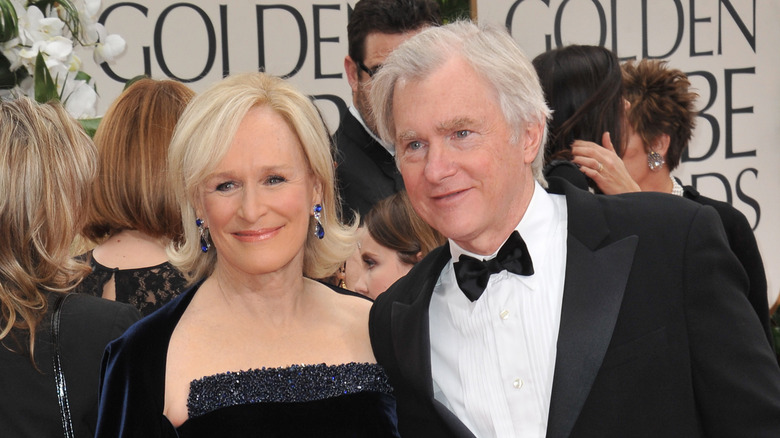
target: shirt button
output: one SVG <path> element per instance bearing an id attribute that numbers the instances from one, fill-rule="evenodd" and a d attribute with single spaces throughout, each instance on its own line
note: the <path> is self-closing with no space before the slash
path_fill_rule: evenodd
<path id="1" fill-rule="evenodd" d="M 507 310 L 504 310 L 500 312 L 499 317 L 503 320 L 507 320 L 509 317 L 509 313 L 511 313 Z"/>
<path id="2" fill-rule="evenodd" d="M 523 386 L 523 382 L 522 379 L 518 378 L 516 378 L 513 382 L 513 384 L 514 388 L 519 389 Z"/>

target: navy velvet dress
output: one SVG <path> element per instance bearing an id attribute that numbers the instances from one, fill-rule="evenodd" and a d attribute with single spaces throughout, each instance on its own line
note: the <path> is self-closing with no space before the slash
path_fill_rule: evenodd
<path id="1" fill-rule="evenodd" d="M 188 403 L 189 419 L 176 429 L 163 414 L 166 359 L 169 341 L 175 327 L 201 284 L 196 284 L 165 306 L 134 325 L 122 336 L 107 347 L 103 360 L 96 437 L 211 437 L 218 436 L 241 437 L 278 437 L 285 436 L 308 437 L 397 437 L 395 401 L 383 369 L 377 364 L 308 365 L 230 372 L 205 377 L 191 382 Z"/>

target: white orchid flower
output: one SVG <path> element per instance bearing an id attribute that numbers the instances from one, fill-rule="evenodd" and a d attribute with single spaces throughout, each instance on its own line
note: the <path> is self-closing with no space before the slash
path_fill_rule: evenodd
<path id="1" fill-rule="evenodd" d="M 72 80 L 71 76 L 76 76 L 73 74 L 69 74 L 68 67 L 64 64 L 60 62 L 52 60 L 46 60 L 45 64 L 52 78 L 56 83 L 57 91 L 61 94 L 63 90 L 63 86 L 68 86 L 67 82 Z"/>
<path id="2" fill-rule="evenodd" d="M 61 36 L 63 35 L 63 29 L 65 29 L 65 24 L 62 20 L 57 17 L 50 17 L 41 19 L 38 23 L 38 30 L 45 35 L 50 37 Z"/>
<path id="3" fill-rule="evenodd" d="M 4 43 L 0 44 L 0 51 L 2 55 L 6 57 L 10 64 L 9 71 L 16 71 L 19 67 L 23 65 L 22 60 L 19 55 L 20 48 L 18 46 L 20 42 L 18 37 L 10 40 Z"/>
<path id="4" fill-rule="evenodd" d="M 94 61 L 98 64 L 105 62 L 111 62 L 125 51 L 126 47 L 126 42 L 121 36 L 114 34 L 106 35 L 106 31 L 103 25 L 98 24 L 95 26 L 99 36 L 99 40 L 94 49 L 93 56 Z"/>
<path id="5" fill-rule="evenodd" d="M 29 63 L 31 59 L 34 66 L 35 59 L 40 51 L 45 47 L 46 43 L 45 41 L 34 41 L 32 45 L 28 47 L 22 46 L 19 51 L 18 55 Z"/>
<path id="6" fill-rule="evenodd" d="M 86 81 L 80 80 L 69 80 L 66 85 L 63 91 L 63 99 L 65 108 L 75 119 L 88 118 L 96 117 L 97 94 L 93 87 L 89 85 Z"/>
<path id="7" fill-rule="evenodd" d="M 17 13 L 18 37 L 10 41 L 0 44 L 0 52 L 10 63 L 9 71 L 15 71 L 20 68 L 26 69 L 29 75 L 10 90 L 0 92 L 0 99 L 9 96 L 25 95 L 35 98 L 37 78 L 33 78 L 39 53 L 42 57 L 49 74 L 56 83 L 57 93 L 68 111 L 74 118 L 95 117 L 97 109 L 97 94 L 91 81 L 75 80 L 76 76 L 81 73 L 82 61 L 73 49 L 77 44 L 93 51 L 93 57 L 98 64 L 112 61 L 126 50 L 126 41 L 118 35 L 108 34 L 103 25 L 96 22 L 102 5 L 102 0 L 71 0 L 78 17 L 67 16 L 71 11 L 64 8 L 56 2 L 44 2 L 39 6 L 34 6 L 30 0 L 10 0 Z M 80 25 L 79 35 L 72 35 L 67 23 L 76 18 Z"/>
<path id="8" fill-rule="evenodd" d="M 73 52 L 73 43 L 70 39 L 60 36 L 49 39 L 49 40 L 44 43 L 42 50 L 48 57 L 48 59 L 55 59 L 61 62 L 69 61 L 69 58 Z"/>
<path id="9" fill-rule="evenodd" d="M 74 52 L 70 58 L 70 61 L 68 65 L 68 71 L 73 73 L 77 73 L 80 71 L 82 64 L 81 58 Z"/>
<path id="10" fill-rule="evenodd" d="M 101 7 L 102 0 L 85 0 L 83 3 L 85 12 L 87 17 L 94 19 L 97 15 Z"/>
<path id="11" fill-rule="evenodd" d="M 82 31 L 81 29 L 83 43 L 86 45 L 94 45 L 100 41 L 100 35 L 98 30 L 98 26 L 102 26 L 97 23 L 91 22 L 86 22 L 82 20 L 81 22 L 82 26 Z"/>
<path id="12" fill-rule="evenodd" d="M 81 25 L 81 36 L 82 42 L 86 45 L 93 45 L 101 40 L 97 26 L 102 26 L 97 23 L 97 12 L 99 11 L 101 2 L 99 1 L 87 1 L 75 4 L 78 10 L 79 21 Z"/>
<path id="13" fill-rule="evenodd" d="M 23 45 L 30 45 L 39 38 L 35 38 L 33 34 L 38 34 L 38 24 L 44 17 L 42 12 L 37 8 L 32 6 L 24 10 L 24 12 L 20 14 L 18 12 L 18 32 L 20 40 Z"/>

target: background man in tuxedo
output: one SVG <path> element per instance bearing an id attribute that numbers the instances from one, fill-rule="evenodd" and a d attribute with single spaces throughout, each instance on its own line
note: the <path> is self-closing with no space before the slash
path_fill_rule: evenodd
<path id="1" fill-rule="evenodd" d="M 396 49 L 375 77 L 370 98 L 381 137 L 396 146 L 400 170 L 415 210 L 449 239 L 448 244 L 434 251 L 376 300 L 371 312 L 370 332 L 376 358 L 386 368 L 397 397 L 400 433 L 406 437 L 463 436 L 496 437 L 775 437 L 780 436 L 780 371 L 745 295 L 748 280 L 728 245 L 716 211 L 667 194 L 645 193 L 609 196 L 593 195 L 554 177 L 547 192 L 541 186 L 541 152 L 549 112 L 533 67 L 505 30 L 461 22 L 423 31 Z"/>
<path id="2" fill-rule="evenodd" d="M 403 183 L 394 161 L 392 144 L 382 144 L 376 133 L 376 126 L 368 102 L 368 95 L 371 85 L 371 77 L 381 66 L 388 54 L 404 41 L 427 26 L 441 24 L 439 5 L 433 0 L 360 0 L 355 6 L 348 23 L 348 53 L 343 63 L 352 92 L 353 102 L 335 134 L 337 146 L 336 162 L 337 180 L 342 202 L 342 213 L 346 221 L 352 220 L 352 209 L 364 216 L 376 202 L 402 189 Z"/>

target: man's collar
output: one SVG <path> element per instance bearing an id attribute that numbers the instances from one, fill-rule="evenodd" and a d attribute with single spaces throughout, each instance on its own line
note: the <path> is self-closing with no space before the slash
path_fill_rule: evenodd
<path id="1" fill-rule="evenodd" d="M 534 181 L 534 191 L 531 199 L 520 221 L 512 231 L 517 230 L 523 237 L 523 229 L 527 228 L 523 223 L 533 222 L 533 218 L 544 212 L 538 211 L 541 208 L 547 209 L 551 208 L 548 203 L 542 199 L 549 195 L 541 186 L 538 182 Z M 453 261 L 458 261 L 461 255 L 467 255 L 476 259 L 480 260 L 493 258 L 501 247 L 511 234 L 511 231 L 501 243 L 493 254 L 487 255 L 482 255 L 470 252 L 460 246 L 450 238 L 449 245 Z M 538 203 L 539 207 L 536 206 Z"/>

